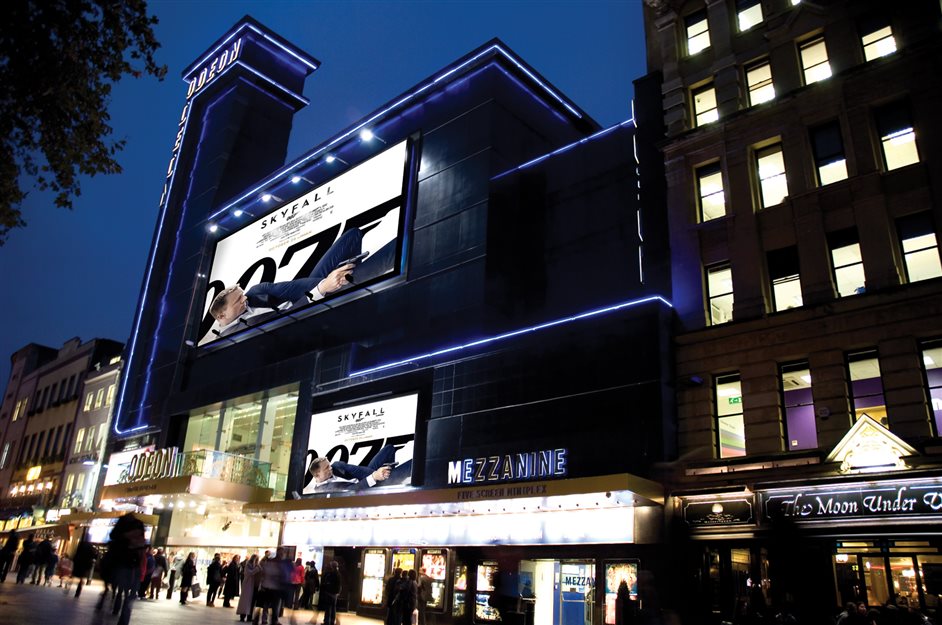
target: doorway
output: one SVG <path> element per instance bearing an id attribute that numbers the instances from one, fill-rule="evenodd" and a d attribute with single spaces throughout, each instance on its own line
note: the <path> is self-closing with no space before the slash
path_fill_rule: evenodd
<path id="1" fill-rule="evenodd" d="M 594 560 L 525 560 L 520 562 L 518 591 L 521 603 L 520 607 L 526 625 L 594 625 L 595 599 L 595 574 L 596 566 Z"/>

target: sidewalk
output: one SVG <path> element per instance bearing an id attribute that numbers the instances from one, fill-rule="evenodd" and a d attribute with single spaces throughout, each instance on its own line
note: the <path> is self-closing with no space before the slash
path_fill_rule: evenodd
<path id="1" fill-rule="evenodd" d="M 73 597 L 74 589 L 67 595 L 55 585 L 48 587 L 28 585 L 16 585 L 9 577 L 6 582 L 0 585 L 0 625 L 113 625 L 118 619 L 111 614 L 110 606 L 100 611 L 94 609 L 103 587 L 100 581 L 96 581 L 83 589 L 81 597 L 77 599 Z M 179 593 L 168 601 L 164 590 L 163 598 L 153 601 L 135 599 L 130 625 L 168 625 L 178 623 L 190 623 L 204 625 L 232 625 L 240 622 L 234 608 L 222 608 L 222 599 L 218 599 L 214 608 L 206 607 L 204 595 L 185 606 L 179 604 Z M 304 610 L 295 611 L 285 610 L 282 624 L 308 625 L 313 612 Z M 337 616 L 343 625 L 382 625 L 380 620 L 361 617 L 351 613 L 341 613 Z"/>

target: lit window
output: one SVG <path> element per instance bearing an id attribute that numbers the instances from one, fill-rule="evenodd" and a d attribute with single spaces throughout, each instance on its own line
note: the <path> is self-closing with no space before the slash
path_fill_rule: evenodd
<path id="1" fill-rule="evenodd" d="M 696 170 L 699 197 L 701 222 L 726 216 L 726 209 L 721 167 L 719 163 L 701 167 Z"/>
<path id="2" fill-rule="evenodd" d="M 936 436 L 942 431 L 942 341 L 936 341 L 922 344 L 922 360 L 927 383 L 928 396 L 934 420 Z"/>
<path id="3" fill-rule="evenodd" d="M 79 428 L 76 433 L 76 437 L 73 451 L 73 455 L 81 454 L 85 432 L 85 428 Z"/>
<path id="4" fill-rule="evenodd" d="M 863 27 L 863 30 L 867 33 L 862 36 L 862 42 L 865 60 L 869 61 L 895 53 L 897 49 L 896 41 L 893 35 L 891 26 L 884 20 L 874 24 L 870 24 Z"/>
<path id="5" fill-rule="evenodd" d="M 733 286 L 730 267 L 726 265 L 707 268 L 707 282 L 708 300 L 710 312 L 710 325 L 716 325 L 722 324 L 732 320 L 734 303 Z"/>
<path id="6" fill-rule="evenodd" d="M 743 32 L 762 22 L 763 16 L 761 2 L 758 0 L 737 0 L 737 14 L 739 31 Z"/>
<path id="7" fill-rule="evenodd" d="M 784 405 L 788 451 L 800 450 L 813 449 L 818 447 L 810 370 L 807 361 L 780 366 L 780 382 Z"/>
<path id="8" fill-rule="evenodd" d="M 94 447 L 95 443 L 95 426 L 91 426 L 87 429 L 87 433 L 85 443 L 85 452 L 87 453 L 92 451 Z"/>
<path id="9" fill-rule="evenodd" d="M 838 121 L 832 121 L 811 130 L 811 139 L 819 186 L 822 186 L 847 179 L 847 170 L 840 127 Z"/>
<path id="10" fill-rule="evenodd" d="M 772 81 L 771 64 L 767 59 L 747 67 L 745 71 L 750 107 L 768 101 L 773 100 L 775 96 L 774 86 Z"/>
<path id="11" fill-rule="evenodd" d="M 685 19 L 688 55 L 693 55 L 701 51 L 710 47 L 710 40 L 708 23 L 706 11 L 700 11 L 689 16 Z"/>
<path id="12" fill-rule="evenodd" d="M 98 446 L 101 447 L 106 439 L 107 433 L 107 423 L 103 423 L 99 425 L 98 436 Z"/>
<path id="13" fill-rule="evenodd" d="M 13 412 L 12 421 L 17 421 L 19 417 L 26 413 L 26 409 L 28 402 L 29 397 L 24 397 L 18 401 Z"/>
<path id="14" fill-rule="evenodd" d="M 845 297 L 865 292 L 865 274 L 860 247 L 856 231 L 851 229 L 829 234 L 828 240 L 836 288 L 839 297 Z"/>
<path id="15" fill-rule="evenodd" d="M 108 388 L 106 399 L 106 406 L 112 406 L 116 392 L 116 384 L 111 384 Z"/>
<path id="16" fill-rule="evenodd" d="M 887 414 L 878 357 L 875 351 L 860 353 L 848 355 L 848 362 L 849 378 L 851 382 L 851 398 L 855 421 L 865 414 L 888 428 Z"/>
<path id="17" fill-rule="evenodd" d="M 73 487 L 75 478 L 75 474 L 70 473 L 66 479 L 66 486 L 65 491 L 67 494 L 71 494 Z"/>
<path id="18" fill-rule="evenodd" d="M 96 394 L 95 402 L 94 406 L 96 409 L 101 407 L 103 403 L 104 397 L 104 388 L 99 388 Z"/>
<path id="19" fill-rule="evenodd" d="M 77 474 L 77 477 L 75 487 L 76 492 L 81 493 L 83 491 L 85 482 L 85 472 Z"/>
<path id="20" fill-rule="evenodd" d="M 5 442 L 3 449 L 1 454 L 0 452 L 0 470 L 5 468 L 8 457 L 11 444 L 10 442 Z"/>
<path id="21" fill-rule="evenodd" d="M 777 144 L 756 151 L 756 165 L 759 184 L 761 208 L 766 208 L 780 204 L 788 194 L 787 181 L 783 153 L 781 144 Z"/>
<path id="22" fill-rule="evenodd" d="M 692 96 L 694 108 L 695 124 L 698 127 L 708 123 L 718 120 L 718 113 L 715 90 L 712 84 L 696 89 L 692 91 Z"/>
<path id="23" fill-rule="evenodd" d="M 739 374 L 722 376 L 717 376 L 714 381 L 719 457 L 723 458 L 740 457 L 746 455 L 745 434 L 741 385 Z"/>
<path id="24" fill-rule="evenodd" d="M 897 228 L 900 238 L 905 268 L 908 282 L 915 282 L 942 276 L 942 270 L 937 239 L 930 212 L 924 212 L 897 219 Z"/>
<path id="25" fill-rule="evenodd" d="M 909 108 L 905 102 L 896 102 L 877 109 L 875 117 L 886 168 L 888 172 L 920 161 L 917 147 L 915 134 Z"/>
<path id="26" fill-rule="evenodd" d="M 800 54 L 805 84 L 810 84 L 828 78 L 832 75 L 824 38 L 818 37 L 800 45 Z"/>
<path id="27" fill-rule="evenodd" d="M 781 311 L 802 306 L 802 299 L 798 252 L 795 246 L 768 252 L 768 265 L 772 291 L 774 311 Z"/>
<path id="28" fill-rule="evenodd" d="M 94 398 L 94 393 L 90 392 L 86 395 L 84 404 L 83 411 L 88 411 L 92 409 L 93 402 Z"/>

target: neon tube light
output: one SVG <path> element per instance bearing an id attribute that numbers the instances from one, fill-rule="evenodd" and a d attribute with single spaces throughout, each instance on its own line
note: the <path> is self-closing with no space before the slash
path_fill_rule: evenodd
<path id="1" fill-rule="evenodd" d="M 515 337 L 589 318 L 653 302 L 659 302 L 673 309 L 672 304 L 662 296 L 654 295 L 648 297 L 632 300 L 558 319 L 492 336 L 486 337 L 462 344 L 451 346 L 430 352 L 416 355 L 395 361 L 349 373 L 347 377 L 352 378 L 394 368 L 443 355 L 457 352 L 479 346 L 503 341 Z"/>

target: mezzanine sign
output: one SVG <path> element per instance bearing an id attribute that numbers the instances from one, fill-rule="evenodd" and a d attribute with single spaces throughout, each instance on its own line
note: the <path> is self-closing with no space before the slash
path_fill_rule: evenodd
<path id="1" fill-rule="evenodd" d="M 567 475 L 568 449 L 553 449 L 522 453 L 497 455 L 452 461 L 448 462 L 448 484 L 466 485 L 492 482 L 519 481 L 550 477 L 563 477 Z"/>
<path id="2" fill-rule="evenodd" d="M 766 519 L 789 519 L 797 521 L 813 521 L 861 518 L 902 517 L 942 517 L 942 481 L 908 483 L 896 482 L 888 484 L 870 484 L 856 487 L 810 488 L 802 490 L 770 492 L 760 494 Z"/>

